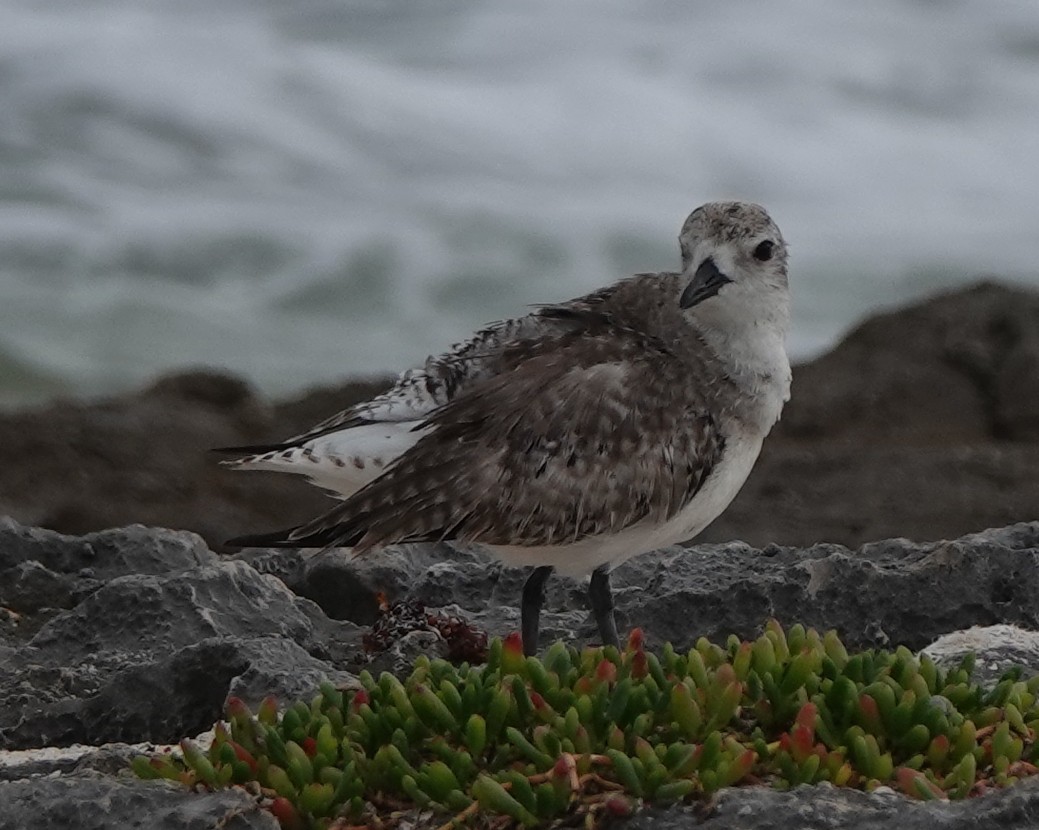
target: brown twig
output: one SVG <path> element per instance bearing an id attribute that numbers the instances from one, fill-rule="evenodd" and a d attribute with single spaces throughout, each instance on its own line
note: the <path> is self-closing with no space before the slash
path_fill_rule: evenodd
<path id="1" fill-rule="evenodd" d="M 596 773 L 588 773 L 580 777 L 580 787 L 582 791 L 587 788 L 589 783 L 593 783 L 603 789 L 611 792 L 623 790 L 624 786 L 617 782 L 604 778 Z"/>
<path id="2" fill-rule="evenodd" d="M 479 810 L 479 802 L 473 801 L 470 805 L 463 810 L 446 823 L 440 826 L 437 830 L 453 830 L 463 824 Z"/>

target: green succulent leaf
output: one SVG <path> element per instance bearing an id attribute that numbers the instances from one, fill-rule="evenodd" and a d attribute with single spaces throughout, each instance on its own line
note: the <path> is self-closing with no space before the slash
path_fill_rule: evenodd
<path id="1" fill-rule="evenodd" d="M 359 673 L 359 687 L 346 692 L 322 682 L 312 699 L 279 706 L 269 697 L 253 713 L 242 700 L 231 697 L 208 751 L 185 739 L 178 753 L 134 757 L 129 766 L 141 779 L 165 779 L 212 789 L 243 785 L 258 793 L 283 827 L 324 830 L 334 823 L 377 824 L 386 805 L 407 805 L 445 815 L 440 823 L 460 825 L 476 810 L 528 827 L 560 820 L 575 825 L 628 814 L 643 800 L 662 803 L 708 797 L 721 788 L 765 780 L 784 788 L 820 782 L 869 790 L 887 784 L 916 799 L 962 798 L 1039 773 L 1039 680 L 1011 670 L 989 691 L 972 681 L 972 659 L 947 672 L 907 649 L 849 653 L 837 634 L 796 625 L 785 631 L 774 619 L 753 642 L 729 636 L 723 647 L 702 638 L 686 653 L 667 645 L 653 654 L 637 630 L 622 651 L 612 647 L 577 650 L 559 641 L 548 648 L 542 660 L 524 655 L 519 637 L 491 641 L 485 666 L 418 657 L 406 682 L 391 674 Z"/>

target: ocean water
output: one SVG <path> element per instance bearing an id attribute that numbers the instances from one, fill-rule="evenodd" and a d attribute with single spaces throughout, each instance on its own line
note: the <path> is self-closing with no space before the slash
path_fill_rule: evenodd
<path id="1" fill-rule="evenodd" d="M 768 206 L 791 244 L 795 318 L 790 347 L 797 358 L 818 353 L 866 314 L 987 275 L 1039 287 L 1039 4 L 1032 0 L 799 0 L 795 2 L 524 0 L 0 0 L 0 405 L 24 405 L 56 395 L 94 396 L 131 388 L 169 369 L 202 364 L 233 368 L 272 395 L 289 395 L 311 384 L 410 366 L 488 321 L 524 312 L 526 304 L 566 299 L 636 271 L 673 269 L 679 261 L 675 236 L 687 212 L 706 200 L 739 196 Z"/>

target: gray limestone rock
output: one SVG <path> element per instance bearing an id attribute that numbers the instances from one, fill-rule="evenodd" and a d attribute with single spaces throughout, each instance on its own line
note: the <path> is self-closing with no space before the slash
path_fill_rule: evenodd
<path id="1" fill-rule="evenodd" d="M 32 630 L 34 617 L 48 617 L 26 644 L 12 636 L 10 651 L 0 665 L 0 749 L 126 740 L 171 741 L 207 728 L 220 716 L 227 695 L 236 694 L 255 704 L 269 693 L 293 699 L 311 692 L 323 677 L 345 678 L 344 673 L 327 660 L 338 654 L 340 666 L 347 665 L 347 652 L 357 660 L 359 632 L 354 625 L 329 620 L 311 601 L 297 597 L 277 578 L 261 574 L 243 562 L 220 562 L 195 535 L 135 527 L 76 539 L 20 528 L 8 522 L 0 536 L 0 558 L 18 568 L 65 568 L 55 575 L 81 581 L 84 562 L 92 563 L 89 588 L 67 597 L 71 607 L 47 614 L 31 607 L 18 616 Z"/>
<path id="2" fill-rule="evenodd" d="M 974 679 L 989 685 L 996 682 L 1009 666 L 1022 668 L 1022 677 L 1027 678 L 1039 674 L 1039 631 L 1028 630 L 1012 625 L 999 624 L 985 627 L 977 626 L 944 635 L 926 647 L 923 652 L 930 656 L 938 666 L 946 669 L 957 666 L 969 653 L 974 656 Z"/>
<path id="3" fill-rule="evenodd" d="M 835 628 L 850 649 L 903 644 L 916 651 L 943 634 L 968 626 L 1010 622 L 1027 627 L 1039 627 L 1039 521 L 967 536 L 957 540 L 920 544 L 898 539 L 868 544 L 854 551 L 835 545 L 818 545 L 805 549 L 768 547 L 760 551 L 736 544 L 675 549 L 637 558 L 618 570 L 614 581 L 625 624 L 642 626 L 656 642 L 667 640 L 687 646 L 700 635 L 721 639 L 731 632 L 747 637 L 755 635 L 768 617 L 823 629 Z"/>
<path id="4" fill-rule="evenodd" d="M 278 822 L 241 789 L 199 794 L 165 782 L 142 781 L 129 777 L 117 777 L 88 771 L 70 775 L 27 778 L 14 781 L 0 781 L 0 830 L 109 830 L 146 826 L 155 830 L 212 830 L 215 826 L 227 830 L 279 830 Z"/>
<path id="5" fill-rule="evenodd" d="M 113 829 L 147 820 L 150 826 L 276 827 L 245 793 L 190 794 L 161 782 L 140 782 L 123 774 L 130 749 L 120 744 L 87 751 L 79 761 L 27 757 L 12 767 L 2 749 L 123 741 L 172 741 L 210 728 L 230 693 L 254 705 L 269 692 L 287 700 L 307 697 L 324 676 L 344 685 L 363 663 L 358 622 L 372 618 L 377 596 L 418 601 L 502 635 L 518 627 L 517 605 L 527 571 L 509 568 L 477 552 L 441 546 L 399 548 L 358 559 L 343 553 L 249 551 L 222 561 L 189 534 L 135 527 L 76 539 L 8 524 L 0 528 L 0 562 L 16 579 L 23 610 L 9 609 L 0 621 L 0 811 L 0 828 L 70 826 Z M 978 667 L 995 675 L 1020 662 L 1028 673 L 1039 671 L 1039 649 L 1029 628 L 1039 628 L 1039 521 L 1000 528 L 945 542 L 919 544 L 896 538 L 851 549 L 835 545 L 757 549 L 741 543 L 672 548 L 637 558 L 618 569 L 613 578 L 621 627 L 641 626 L 653 646 L 667 640 L 686 648 L 698 637 L 755 636 L 769 617 L 839 631 L 849 648 L 904 643 L 915 649 L 931 644 L 931 652 L 957 661 L 964 648 L 983 648 Z M 644 810 L 627 826 L 731 828 L 781 827 L 1032 827 L 1039 822 L 1039 782 L 1028 781 L 1009 790 L 958 804 L 918 804 L 889 791 L 867 794 L 820 786 L 783 793 L 755 786 L 727 790 L 709 805 Z M 594 639 L 584 583 L 556 578 L 548 583 L 542 645 L 559 636 L 580 643 Z M 436 635 L 415 632 L 372 666 L 400 671 L 417 652 L 436 653 Z M 971 624 L 997 628 L 961 631 Z"/>
<path id="6" fill-rule="evenodd" d="M 1024 830 L 1039 826 L 1039 780 L 1028 780 L 1012 788 L 959 802 L 914 802 L 887 788 L 881 788 L 873 793 L 843 790 L 828 785 L 802 786 L 784 793 L 765 787 L 738 787 L 722 791 L 710 805 L 668 809 L 653 808 L 637 814 L 624 825 L 631 830 L 676 830 L 697 826 L 709 830 L 773 830 L 777 828 L 796 830 L 974 830 L 993 827 L 1002 830 Z"/>
<path id="7" fill-rule="evenodd" d="M 1039 628 L 1039 521 L 969 535 L 957 540 L 920 544 L 898 539 L 868 544 L 855 551 L 838 545 L 818 545 L 805 549 L 770 547 L 760 550 L 741 543 L 675 547 L 638 557 L 617 568 L 612 575 L 619 628 L 642 627 L 651 643 L 670 642 L 688 649 L 700 635 L 720 641 L 732 632 L 744 637 L 756 636 L 770 617 L 824 629 L 835 628 L 850 649 L 903 644 L 918 650 L 943 634 L 970 626 L 1006 622 Z M 453 603 L 491 634 L 503 635 L 518 628 L 518 604 L 527 570 L 505 567 L 486 556 L 441 546 L 408 560 L 399 550 L 371 554 L 361 559 L 329 554 L 318 557 L 321 579 L 330 584 L 352 585 L 353 604 L 372 603 L 376 589 L 384 591 L 390 600 L 419 600 L 431 608 Z M 586 595 L 587 583 L 554 577 L 548 583 L 542 627 L 542 645 L 559 637 L 587 643 L 596 636 Z M 304 575 L 296 589 L 308 594 L 313 589 Z"/>
<path id="8" fill-rule="evenodd" d="M 138 525 L 93 533 L 79 537 L 68 536 L 38 527 L 25 527 L 9 518 L 0 518 L 0 575 L 22 563 L 33 562 L 64 576 L 105 581 L 121 575 L 136 574 L 158 574 L 179 571 L 205 564 L 216 564 L 218 558 L 198 535 L 190 532 L 166 530 L 158 533 L 153 529 Z"/>

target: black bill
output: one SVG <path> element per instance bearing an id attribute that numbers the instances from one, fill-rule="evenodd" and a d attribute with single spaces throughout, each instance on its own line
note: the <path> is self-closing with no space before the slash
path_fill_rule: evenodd
<path id="1" fill-rule="evenodd" d="M 719 271 L 712 258 L 708 257 L 698 267 L 693 278 L 680 297 L 680 308 L 687 309 L 716 295 L 722 287 L 733 281 Z"/>

